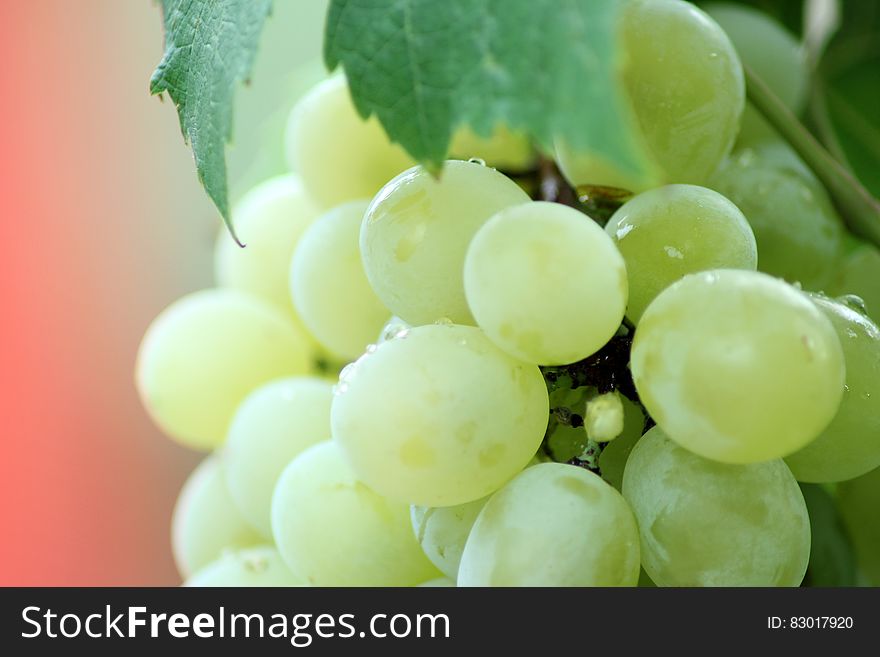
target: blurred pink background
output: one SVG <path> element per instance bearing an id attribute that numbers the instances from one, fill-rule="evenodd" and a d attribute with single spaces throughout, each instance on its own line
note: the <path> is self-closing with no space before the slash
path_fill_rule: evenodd
<path id="1" fill-rule="evenodd" d="M 191 155 L 182 140 L 173 104 L 149 97 L 148 80 L 164 49 L 159 5 L 146 0 L 38 0 L 0 5 L 0 88 L 3 93 L 0 122 L 0 215 L 3 242 L 0 269 L 0 515 L 5 536 L 0 543 L 0 585 L 177 585 L 169 542 L 170 513 L 180 485 L 200 456 L 175 445 L 159 433 L 141 409 L 133 384 L 134 357 L 145 327 L 164 306 L 183 294 L 211 284 L 211 254 L 220 219 L 196 182 Z M 238 93 L 235 148 L 229 152 L 234 197 L 257 180 L 282 170 L 281 131 L 288 109 L 303 85 L 299 66 L 316 71 L 326 0 L 279 0 L 268 25 L 251 87 Z"/>

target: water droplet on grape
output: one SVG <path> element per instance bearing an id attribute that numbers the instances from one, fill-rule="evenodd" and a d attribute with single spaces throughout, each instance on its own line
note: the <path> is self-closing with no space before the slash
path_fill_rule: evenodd
<path id="1" fill-rule="evenodd" d="M 470 163 L 477 164 L 481 166 L 486 166 L 486 161 L 481 158 L 473 157 L 468 159 L 469 164 Z"/>
<path id="2" fill-rule="evenodd" d="M 837 298 L 837 301 L 851 309 L 864 315 L 867 314 L 867 310 L 865 302 L 862 297 L 854 294 L 847 294 Z"/>
<path id="3" fill-rule="evenodd" d="M 334 395 L 340 395 L 345 393 L 348 389 L 350 379 L 352 378 L 355 372 L 355 368 L 356 362 L 354 363 L 349 363 L 340 371 L 338 383 L 333 388 Z"/>
<path id="4" fill-rule="evenodd" d="M 664 246 L 663 248 L 666 254 L 671 258 L 682 260 L 684 259 L 684 254 L 679 250 L 673 246 Z"/>

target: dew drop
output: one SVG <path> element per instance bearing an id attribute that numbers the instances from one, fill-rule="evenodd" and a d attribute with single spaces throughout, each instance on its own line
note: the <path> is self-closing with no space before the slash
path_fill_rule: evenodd
<path id="1" fill-rule="evenodd" d="M 664 246 L 663 248 L 668 257 L 676 259 L 683 260 L 684 256 L 682 252 L 673 246 Z"/>
<path id="2" fill-rule="evenodd" d="M 859 313 L 865 315 L 867 312 L 866 304 L 862 297 L 854 294 L 847 294 L 837 298 L 838 302 Z"/>

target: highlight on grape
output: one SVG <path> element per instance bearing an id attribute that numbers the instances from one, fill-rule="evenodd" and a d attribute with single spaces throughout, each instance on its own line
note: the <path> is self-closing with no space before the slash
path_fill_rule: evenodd
<path id="1" fill-rule="evenodd" d="M 880 583 L 880 519 L 869 503 L 880 489 L 880 306 L 880 252 L 851 233 L 821 181 L 745 93 L 744 61 L 793 113 L 803 111 L 811 72 L 793 36 L 757 10 L 719 3 L 702 10 L 683 0 L 631 0 L 621 11 L 617 33 L 625 64 L 616 73 L 654 184 L 609 160 L 606 153 L 534 140 L 523 130 L 500 123 L 491 132 L 458 126 L 442 168 L 420 161 L 390 139 L 378 117 L 361 118 L 344 72 L 334 72 L 310 89 L 291 110 L 283 139 L 290 171 L 256 186 L 235 204 L 230 219 L 243 249 L 222 229 L 215 252 L 216 287 L 175 300 L 146 330 L 136 365 L 136 382 L 146 410 L 169 438 L 206 454 L 179 494 L 171 535 L 174 557 L 186 586 L 800 586 L 812 566 L 816 496 L 832 501 L 852 534 L 861 578 Z M 572 107 L 588 122 L 589 107 Z"/>

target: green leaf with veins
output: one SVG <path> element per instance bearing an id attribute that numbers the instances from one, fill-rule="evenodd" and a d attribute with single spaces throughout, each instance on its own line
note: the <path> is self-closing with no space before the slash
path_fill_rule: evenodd
<path id="1" fill-rule="evenodd" d="M 527 134 L 548 151 L 556 139 L 564 140 L 574 148 L 593 151 L 629 175 L 649 180 L 646 158 L 636 140 L 633 114 L 625 99 L 617 74 L 620 61 L 615 31 L 621 0 L 333 0 L 328 16 L 324 56 L 329 68 L 343 65 L 357 110 L 364 116 L 375 114 L 392 140 L 400 143 L 414 158 L 437 170 L 446 156 L 451 135 L 460 124 L 467 124 L 485 137 L 498 122 Z"/>
<path id="2" fill-rule="evenodd" d="M 233 96 L 237 83 L 247 79 L 254 57 L 260 32 L 271 8 L 271 0 L 162 0 L 165 29 L 165 53 L 151 79 L 150 90 L 153 95 L 167 92 L 177 107 L 182 133 L 192 148 L 199 178 L 234 236 L 229 214 L 225 146 L 232 134 Z"/>

